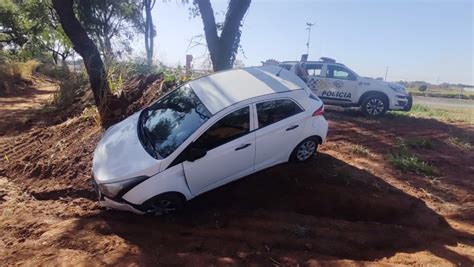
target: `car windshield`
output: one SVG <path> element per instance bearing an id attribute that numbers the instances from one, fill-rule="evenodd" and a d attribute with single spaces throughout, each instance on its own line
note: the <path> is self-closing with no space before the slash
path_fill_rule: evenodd
<path id="1" fill-rule="evenodd" d="M 176 150 L 193 132 L 210 118 L 211 114 L 194 92 L 188 85 L 184 85 L 173 91 L 159 100 L 149 107 L 143 110 L 140 116 L 139 135 L 141 141 L 148 153 L 156 158 L 165 158 Z"/>

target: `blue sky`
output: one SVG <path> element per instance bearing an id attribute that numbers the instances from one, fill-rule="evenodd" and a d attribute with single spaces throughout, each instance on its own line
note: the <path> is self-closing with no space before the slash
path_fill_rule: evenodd
<path id="1" fill-rule="evenodd" d="M 272 58 L 282 61 L 299 59 L 300 55 L 306 51 L 306 22 L 315 22 L 311 35 L 310 58 L 315 60 L 322 56 L 332 57 L 348 66 L 361 75 L 372 77 L 383 77 L 389 65 L 388 80 L 423 80 L 434 83 L 439 79 L 440 83 L 445 82 L 474 84 L 474 5 L 472 0 L 436 1 L 381 0 L 363 1 L 253 0 L 245 18 L 241 43 L 245 52 L 245 57 L 239 53 L 238 58 L 244 62 L 246 66 L 260 65 L 260 61 Z M 153 12 L 157 33 L 155 44 L 155 58 L 169 65 L 184 64 L 186 52 L 198 57 L 205 53 L 205 47 L 196 47 L 187 51 L 191 37 L 203 34 L 203 27 L 200 17 L 190 19 L 189 5 L 185 6 L 178 0 L 165 3 L 158 0 Z M 215 12 L 225 12 L 227 4 L 227 0 L 211 0 Z M 136 45 L 140 47 L 142 42 L 137 40 Z M 143 52 L 143 47 L 135 50 Z M 222 20 L 223 14 L 217 17 Z"/>

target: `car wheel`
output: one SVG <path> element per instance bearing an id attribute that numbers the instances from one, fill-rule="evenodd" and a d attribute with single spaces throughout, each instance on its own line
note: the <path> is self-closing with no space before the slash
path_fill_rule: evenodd
<path id="1" fill-rule="evenodd" d="M 150 215 L 159 216 L 176 214 L 180 213 L 183 209 L 184 205 L 184 198 L 177 193 L 166 193 L 154 197 L 148 200 L 143 204 L 143 208 L 146 214 Z"/>
<path id="2" fill-rule="evenodd" d="M 376 117 L 377 117 L 381 116 L 385 114 L 388 108 L 388 102 L 384 97 L 376 95 L 372 96 L 370 96 L 365 99 L 362 103 L 361 108 L 362 113 L 367 116 Z"/>
<path id="3" fill-rule="evenodd" d="M 316 138 L 311 137 L 304 140 L 297 145 L 293 151 L 290 157 L 290 161 L 293 162 L 303 162 L 308 160 L 309 159 L 316 153 L 318 145 Z"/>

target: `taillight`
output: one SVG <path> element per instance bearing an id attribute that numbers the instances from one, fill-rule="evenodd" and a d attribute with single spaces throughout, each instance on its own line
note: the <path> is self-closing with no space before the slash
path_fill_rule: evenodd
<path id="1" fill-rule="evenodd" d="M 324 115 L 324 105 L 320 105 L 322 106 L 320 107 L 314 112 L 312 116 L 319 116 Z"/>

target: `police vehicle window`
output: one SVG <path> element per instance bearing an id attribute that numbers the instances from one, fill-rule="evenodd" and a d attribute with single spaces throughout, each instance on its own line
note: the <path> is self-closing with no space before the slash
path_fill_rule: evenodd
<path id="1" fill-rule="evenodd" d="M 250 114 L 249 107 L 245 107 L 229 114 L 217 122 L 202 135 L 198 139 L 195 143 L 197 147 L 204 148 L 210 150 L 217 147 L 230 141 L 238 138 L 250 132 Z"/>
<path id="2" fill-rule="evenodd" d="M 305 65 L 307 66 L 308 75 L 313 76 L 321 76 L 322 66 L 324 65 L 320 64 L 309 64 Z"/>
<path id="3" fill-rule="evenodd" d="M 299 113 L 303 111 L 297 104 L 292 101 L 288 99 L 283 99 L 279 100 L 274 100 L 256 104 L 257 108 L 259 128 L 261 128 L 269 125 L 289 117 Z"/>
<path id="4" fill-rule="evenodd" d="M 354 80 L 354 76 L 347 70 L 341 66 L 329 65 L 328 64 L 326 76 L 328 78 L 340 79 L 349 80 Z"/>

